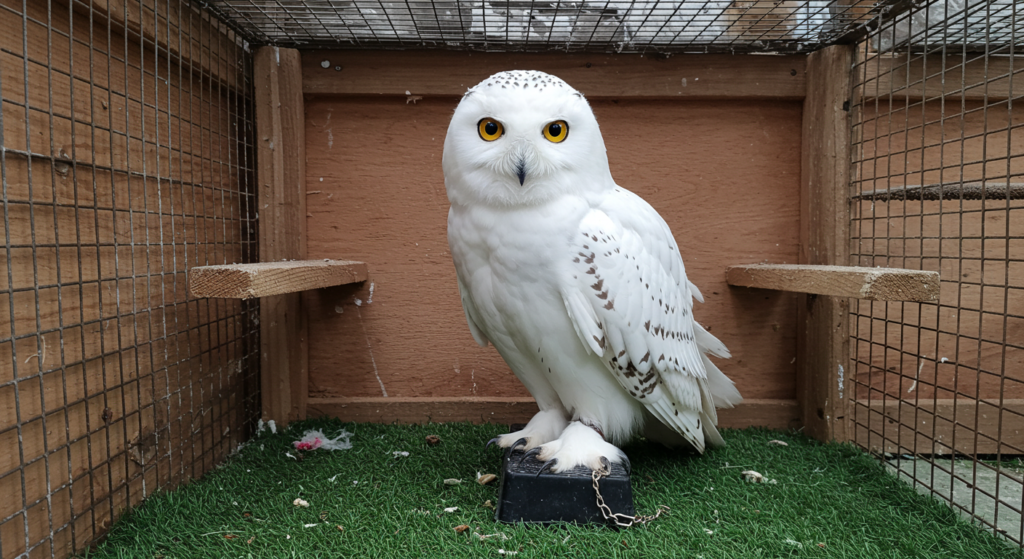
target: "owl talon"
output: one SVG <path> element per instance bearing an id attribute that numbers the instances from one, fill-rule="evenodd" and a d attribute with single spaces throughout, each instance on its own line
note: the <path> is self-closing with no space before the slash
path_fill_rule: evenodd
<path id="1" fill-rule="evenodd" d="M 557 459 L 553 458 L 543 464 L 540 469 L 534 477 L 539 477 L 543 473 L 549 468 L 557 464 Z"/>
<path id="2" fill-rule="evenodd" d="M 527 440 L 525 437 L 519 439 L 516 441 L 506 449 L 506 458 L 511 455 L 511 454 L 518 446 L 527 444 Z"/>
<path id="3" fill-rule="evenodd" d="M 538 447 L 534 447 L 526 452 L 524 454 L 521 458 L 517 464 L 517 468 L 521 468 L 522 464 L 527 458 L 531 457 L 535 457 L 540 454 L 542 448 Z"/>
<path id="4" fill-rule="evenodd" d="M 497 444 L 499 441 L 500 437 L 496 437 L 491 439 L 486 443 L 485 448 L 489 448 L 492 444 Z"/>
<path id="5" fill-rule="evenodd" d="M 607 457 L 601 455 L 600 460 L 603 470 L 606 475 L 611 472 L 611 464 Z"/>

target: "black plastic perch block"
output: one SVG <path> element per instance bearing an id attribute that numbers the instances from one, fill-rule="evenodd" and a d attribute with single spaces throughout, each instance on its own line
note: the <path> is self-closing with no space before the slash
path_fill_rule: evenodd
<path id="1" fill-rule="evenodd" d="M 591 470 L 584 466 L 578 466 L 570 471 L 557 474 L 547 471 L 537 475 L 543 463 L 532 456 L 519 463 L 525 452 L 516 450 L 506 456 L 503 461 L 498 503 L 495 516 L 497 521 L 507 523 L 529 523 L 546 524 L 558 522 L 595 523 L 607 523 L 596 503 L 596 496 L 593 487 Z M 634 509 L 629 476 L 622 465 L 613 463 L 610 475 L 598 480 L 601 493 L 612 512 L 633 515 Z"/>

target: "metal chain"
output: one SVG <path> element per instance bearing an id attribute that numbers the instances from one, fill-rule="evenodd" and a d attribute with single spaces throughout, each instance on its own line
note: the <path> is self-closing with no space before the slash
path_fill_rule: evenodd
<path id="1" fill-rule="evenodd" d="M 605 520 L 610 520 L 620 527 L 629 527 L 638 524 L 645 524 L 654 520 L 661 516 L 662 514 L 670 511 L 670 507 L 663 505 L 659 505 L 658 510 L 654 515 L 639 515 L 633 516 L 617 513 L 613 513 L 610 508 L 605 502 L 599 488 L 599 479 L 606 476 L 610 473 L 607 469 L 592 470 L 592 483 L 596 496 L 596 502 Z"/>

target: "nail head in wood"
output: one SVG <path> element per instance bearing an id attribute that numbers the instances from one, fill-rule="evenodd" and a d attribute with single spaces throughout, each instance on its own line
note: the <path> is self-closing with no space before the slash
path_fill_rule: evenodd
<path id="1" fill-rule="evenodd" d="M 365 281 L 368 277 L 366 264 L 362 262 L 335 260 L 303 260 L 299 261 L 273 262 L 193 267 L 189 271 L 189 287 L 193 296 L 202 298 L 207 297 L 248 299 L 296 292 Z"/>
<path id="2" fill-rule="evenodd" d="M 938 300 L 940 285 L 938 272 L 905 269 L 816 265 L 756 264 L 758 265 L 731 266 L 727 270 L 727 281 L 730 285 L 870 300 L 887 301 L 933 302 Z"/>

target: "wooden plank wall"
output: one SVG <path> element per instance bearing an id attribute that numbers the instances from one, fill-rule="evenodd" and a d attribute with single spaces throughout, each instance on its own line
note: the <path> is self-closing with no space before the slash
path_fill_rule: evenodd
<path id="1" fill-rule="evenodd" d="M 645 198 L 667 219 L 683 249 L 688 274 L 700 287 L 707 303 L 696 307 L 695 316 L 730 347 L 734 358 L 718 362 L 747 399 L 740 408 L 722 413 L 724 426 L 795 426 L 796 294 L 729 287 L 725 281 L 726 265 L 764 261 L 795 264 L 799 257 L 801 113 L 806 57 L 681 56 L 665 59 L 637 56 L 323 52 L 303 53 L 306 120 L 308 258 L 349 258 L 368 262 L 370 280 L 363 286 L 319 290 L 309 295 L 309 411 L 348 419 L 418 421 L 430 419 L 527 420 L 536 409 L 527 392 L 492 348 L 480 349 L 470 336 L 460 304 L 445 232 L 448 207 L 440 164 L 442 145 L 451 114 L 464 90 L 494 72 L 512 68 L 532 68 L 554 72 L 588 96 L 605 136 L 613 177 Z"/>
<path id="2" fill-rule="evenodd" d="M 244 52 L 209 17 L 178 1 L 28 2 L 4 0 L 0 3 L 0 77 L 3 119 L 4 237 L 8 239 L 0 259 L 0 449 L 0 557 L 7 559 L 21 555 L 63 557 L 90 544 L 118 515 L 157 489 L 174 487 L 209 470 L 247 437 L 246 424 L 258 399 L 252 307 L 236 301 L 195 300 L 186 293 L 185 270 L 191 265 L 241 262 L 254 256 L 252 199 L 243 192 L 252 158 L 238 138 L 251 107 L 243 94 L 248 78 Z"/>

